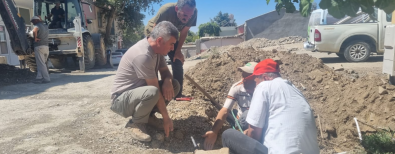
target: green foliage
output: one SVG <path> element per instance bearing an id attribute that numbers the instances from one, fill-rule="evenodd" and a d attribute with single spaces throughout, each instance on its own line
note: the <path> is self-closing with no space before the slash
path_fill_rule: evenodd
<path id="1" fill-rule="evenodd" d="M 213 22 L 209 22 L 204 24 L 199 25 L 199 30 L 198 34 L 199 32 L 199 37 L 203 37 L 205 33 L 209 34 L 210 36 L 214 35 L 215 36 L 219 36 L 220 31 L 221 33 L 220 26 Z"/>
<path id="2" fill-rule="evenodd" d="M 128 27 L 125 29 L 123 29 L 123 44 L 124 48 L 128 48 L 132 46 L 139 41 L 145 37 L 144 30 L 144 25 L 140 25 L 136 28 Z"/>
<path id="3" fill-rule="evenodd" d="M 231 20 L 228 13 L 222 13 L 222 11 L 220 11 L 213 19 L 209 19 L 212 21 L 210 22 L 214 22 L 221 27 L 225 27 L 236 26 L 236 23 L 234 22 L 235 20 L 232 22 L 234 23 L 230 23 L 230 19 Z"/>
<path id="4" fill-rule="evenodd" d="M 318 6 L 322 9 L 328 9 L 328 13 L 337 18 L 342 18 L 347 15 L 355 17 L 360 7 L 362 11 L 371 15 L 374 13 L 374 7 L 384 10 L 387 14 L 391 14 L 395 9 L 395 0 L 321 0 Z M 296 10 L 294 4 L 295 3 L 299 3 L 301 16 L 307 17 L 311 12 L 312 2 L 313 4 L 314 0 L 273 0 L 277 3 L 276 5 L 276 9 L 278 12 L 283 8 L 285 8 L 287 13 L 292 13 Z M 266 0 L 268 4 L 271 0 Z"/>
<path id="5" fill-rule="evenodd" d="M 199 36 L 193 32 L 192 31 L 188 31 L 188 36 L 186 38 L 185 43 L 194 42 L 195 42 L 195 40 L 199 39 Z"/>
<path id="6" fill-rule="evenodd" d="M 96 0 L 95 5 L 100 8 L 101 8 L 103 14 L 107 20 L 107 23 L 109 23 L 108 21 L 114 21 L 115 18 L 118 22 L 118 28 L 123 31 L 129 28 L 137 28 L 141 25 L 143 24 L 142 21 L 145 17 L 145 15 L 139 12 L 146 11 L 148 10 L 153 15 L 154 11 L 152 4 L 159 3 L 163 0 Z M 112 26 L 112 24 L 107 24 L 106 28 L 106 32 L 105 39 L 108 46 L 110 41 L 109 40 L 110 36 L 109 30 L 111 30 Z"/>
<path id="7" fill-rule="evenodd" d="M 380 131 L 376 133 L 369 135 L 364 135 L 363 137 L 362 144 L 367 152 L 369 153 L 376 154 L 381 154 L 385 153 L 390 154 L 392 153 L 393 154 L 395 153 L 395 146 L 394 131 L 389 130 L 391 131 L 390 132 L 384 131 Z"/>

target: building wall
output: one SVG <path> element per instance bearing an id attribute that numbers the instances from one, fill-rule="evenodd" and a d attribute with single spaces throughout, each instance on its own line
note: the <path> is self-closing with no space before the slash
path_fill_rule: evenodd
<path id="1" fill-rule="evenodd" d="M 236 27 L 220 27 L 221 31 L 219 36 L 233 36 L 237 34 L 237 30 Z"/>
<path id="2" fill-rule="evenodd" d="M 214 39 L 205 41 L 201 41 L 200 44 L 196 44 L 197 46 L 199 45 L 200 47 L 200 52 L 203 52 L 214 46 L 218 46 L 216 47 L 223 46 L 232 45 L 236 45 L 244 41 L 243 40 L 242 38 L 217 38 L 219 39 Z"/>
<path id="3" fill-rule="evenodd" d="M 254 38 L 255 36 L 256 35 L 260 33 L 270 26 L 271 24 L 280 19 L 284 16 L 285 11 L 283 10 L 280 14 L 280 15 L 275 11 L 270 12 L 257 17 L 251 19 L 246 21 L 245 24 L 246 24 L 245 35 L 245 40 L 248 40 Z"/>

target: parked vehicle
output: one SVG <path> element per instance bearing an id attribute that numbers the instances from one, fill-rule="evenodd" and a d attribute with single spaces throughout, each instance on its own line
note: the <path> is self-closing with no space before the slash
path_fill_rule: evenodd
<path id="1" fill-rule="evenodd" d="M 124 55 L 128 49 L 118 49 L 114 51 L 117 52 L 122 52 L 123 54 Z"/>
<path id="2" fill-rule="evenodd" d="M 171 61 L 168 55 L 167 55 L 163 57 L 165 58 L 165 60 L 168 65 L 172 62 Z"/>
<path id="3" fill-rule="evenodd" d="M 303 43 L 306 50 L 331 53 L 336 53 L 339 57 L 344 58 L 348 61 L 353 62 L 359 62 L 366 61 L 372 53 L 383 54 L 384 52 L 384 43 L 385 27 L 391 23 L 392 18 L 392 14 L 386 14 L 383 10 L 375 9 L 374 15 L 370 16 L 367 14 L 360 11 L 358 12 L 356 17 L 350 17 L 348 16 L 339 20 L 333 20 L 326 10 L 316 10 L 312 12 L 309 23 L 308 33 L 309 33 L 307 42 Z"/>
<path id="4" fill-rule="evenodd" d="M 112 60 L 112 64 L 115 65 L 119 65 L 120 62 L 123 56 L 123 53 L 121 52 L 113 52 L 111 55 Z"/>

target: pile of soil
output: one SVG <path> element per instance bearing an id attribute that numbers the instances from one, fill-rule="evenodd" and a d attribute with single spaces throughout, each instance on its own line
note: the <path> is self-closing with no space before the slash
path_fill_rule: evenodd
<path id="1" fill-rule="evenodd" d="M 251 61 L 258 62 L 267 58 L 281 59 L 282 63 L 280 67 L 282 77 L 290 81 L 301 90 L 313 109 L 316 119 L 318 139 L 322 153 L 328 153 L 348 151 L 356 149 L 362 149 L 359 143 L 357 131 L 354 120 L 355 116 L 358 120 L 362 133 L 369 133 L 374 132 L 381 128 L 388 128 L 395 129 L 395 104 L 395 86 L 388 84 L 388 80 L 375 74 L 371 74 L 361 77 L 349 76 L 350 72 L 346 72 L 342 70 L 335 71 L 327 66 L 319 59 L 310 56 L 306 54 L 297 54 L 286 51 L 259 51 L 252 47 L 243 45 L 235 46 L 231 48 L 226 52 L 211 55 L 208 59 L 198 64 L 186 73 L 190 76 L 214 98 L 218 102 L 222 105 L 232 84 L 241 79 L 241 73 L 237 71 L 237 67 L 242 66 Z M 191 95 L 196 100 L 208 100 L 187 80 L 184 86 L 184 94 Z M 195 107 L 189 107 L 189 112 L 195 111 Z M 215 114 L 208 117 L 213 121 Z"/>
<path id="2" fill-rule="evenodd" d="M 26 83 L 30 82 L 35 78 L 36 74 L 32 72 L 27 69 L 20 69 L 14 66 L 9 65 L 5 64 L 0 64 L 0 87 L 9 85 L 14 84 Z"/>

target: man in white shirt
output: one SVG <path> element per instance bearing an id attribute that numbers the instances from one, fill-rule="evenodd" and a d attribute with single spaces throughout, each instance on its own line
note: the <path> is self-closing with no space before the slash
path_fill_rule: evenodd
<path id="1" fill-rule="evenodd" d="M 253 89 L 255 87 L 255 83 L 253 86 L 249 86 L 243 82 L 243 79 L 253 74 L 254 67 L 258 64 L 255 62 L 249 62 L 244 66 L 237 69 L 242 72 L 242 79 L 234 84 L 229 91 L 223 107 L 218 113 L 216 120 L 211 130 L 206 132 L 206 134 L 202 136 L 205 137 L 204 148 L 207 150 L 211 150 L 214 144 L 217 139 L 218 134 L 224 122 L 227 118 L 229 114 L 232 110 L 237 101 L 238 108 L 237 113 L 237 119 L 233 118 L 229 119 L 229 123 L 237 128 L 239 126 L 234 124 L 237 120 L 243 130 L 248 129 L 248 123 L 245 121 L 248 111 L 252 97 Z"/>
<path id="2" fill-rule="evenodd" d="M 249 127 L 245 133 L 245 135 L 235 130 L 231 129 L 226 130 L 222 136 L 222 142 L 224 147 L 228 147 L 234 153 L 256 153 L 285 154 L 295 153 L 296 154 L 314 154 L 319 153 L 319 149 L 317 139 L 317 131 L 314 118 L 313 113 L 307 101 L 299 90 L 287 80 L 281 78 L 279 71 L 279 67 L 277 63 L 271 59 L 266 59 L 257 64 L 252 75 L 244 79 L 247 80 L 254 80 L 256 84 L 249 112 L 247 116 L 247 120 Z"/>

